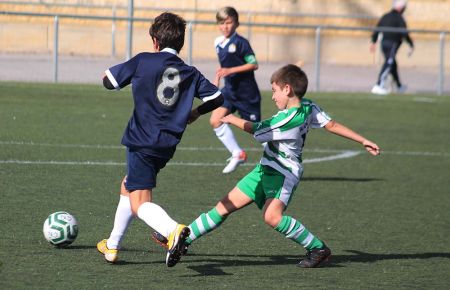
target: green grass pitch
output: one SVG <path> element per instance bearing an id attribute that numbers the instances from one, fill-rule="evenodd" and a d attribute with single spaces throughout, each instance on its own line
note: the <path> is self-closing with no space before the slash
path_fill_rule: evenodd
<path id="1" fill-rule="evenodd" d="M 151 231 L 140 220 L 134 220 L 124 241 L 119 264 L 107 264 L 95 248 L 96 242 L 109 236 L 116 207 L 120 181 L 125 172 L 125 153 L 119 142 L 132 109 L 131 91 L 108 92 L 99 85 L 26 84 L 2 82 L 0 88 L 0 289 L 223 289 L 288 289 L 292 288 L 343 289 L 450 289 L 450 97 L 429 95 L 396 95 L 377 97 L 368 94 L 312 93 L 308 95 L 335 119 L 376 142 L 383 150 L 380 157 L 371 157 L 360 145 L 317 129 L 309 132 L 304 153 L 305 174 L 287 212 L 300 220 L 315 234 L 325 241 L 334 252 L 327 267 L 305 270 L 294 266 L 305 253 L 303 249 L 264 224 L 259 210 L 252 205 L 232 215 L 219 229 L 195 242 L 188 255 L 174 268 L 165 267 L 165 251 L 150 240 Z M 262 149 L 250 135 L 234 130 L 240 143 L 249 150 L 249 163 L 230 175 L 221 175 L 227 155 L 209 126 L 208 117 L 204 116 L 187 129 L 174 159 L 160 173 L 154 197 L 177 221 L 187 223 L 214 206 L 259 159 Z M 42 232 L 43 222 L 49 214 L 61 210 L 69 211 L 78 219 L 80 232 L 73 245 L 65 249 L 55 249 L 45 241 Z M 263 103 L 263 117 L 269 117 L 276 109 L 266 91 Z"/>

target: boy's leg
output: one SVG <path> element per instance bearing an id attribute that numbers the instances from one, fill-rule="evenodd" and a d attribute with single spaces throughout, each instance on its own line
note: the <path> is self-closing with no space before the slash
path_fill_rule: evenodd
<path id="1" fill-rule="evenodd" d="M 224 107 L 220 107 L 212 112 L 210 120 L 211 125 L 214 129 L 215 133 L 218 138 L 232 155 L 227 166 L 224 168 L 223 173 L 229 173 L 235 170 L 239 164 L 244 163 L 247 158 L 246 154 L 239 145 L 229 125 L 221 122 L 220 119 L 230 113 L 228 109 Z"/>
<path id="2" fill-rule="evenodd" d="M 164 209 L 155 203 L 151 202 L 152 198 L 152 190 L 135 190 L 130 193 L 130 197 L 131 207 L 134 213 L 150 227 L 168 237 L 172 231 L 177 227 L 177 222 L 172 219 L 167 213 Z"/>
<path id="3" fill-rule="evenodd" d="M 283 234 L 288 238 L 301 245 L 307 250 L 311 250 L 317 248 L 322 248 L 324 243 L 312 234 L 300 222 L 293 218 L 289 216 L 283 214 L 286 206 L 280 199 L 276 198 L 270 198 L 266 200 L 264 207 L 263 212 L 264 219 L 267 224 L 271 226 L 277 231 Z M 274 177 L 271 179 L 275 181 Z"/>
<path id="4" fill-rule="evenodd" d="M 167 267 L 173 267 L 180 259 L 186 238 L 189 236 L 190 229 L 184 225 L 179 224 L 171 218 L 163 208 L 152 202 L 152 190 L 134 190 L 130 195 L 131 207 L 134 213 L 149 226 L 161 233 L 165 234 L 168 238 L 168 250 L 166 260 Z"/>
<path id="5" fill-rule="evenodd" d="M 285 235 L 286 237 L 303 246 L 307 251 L 306 259 L 301 260 L 298 266 L 305 268 L 312 268 L 320 265 L 323 261 L 327 260 L 331 253 L 330 249 L 319 239 L 312 234 L 305 226 L 295 219 L 289 216 L 284 215 L 279 223 L 275 229 L 279 232 Z"/>
<path id="6" fill-rule="evenodd" d="M 297 220 L 289 216 L 283 214 L 294 192 L 298 185 L 299 181 L 297 176 L 286 174 L 282 174 L 273 169 L 265 167 L 262 179 L 262 186 L 264 189 L 266 200 L 264 204 L 263 213 L 264 219 L 267 224 L 271 226 L 277 231 L 283 234 L 288 238 L 301 245 L 307 250 L 307 259 L 302 260 L 299 265 L 302 267 L 315 267 L 329 257 L 331 253 L 322 241 L 309 232 L 309 230 Z"/>
<path id="7" fill-rule="evenodd" d="M 114 225 L 109 238 L 108 239 L 107 245 L 109 249 L 119 249 L 121 241 L 127 230 L 129 225 L 133 218 L 133 215 L 131 209 L 129 198 L 128 196 L 120 195 L 120 199 L 117 207 L 115 216 Z"/>
<path id="8" fill-rule="evenodd" d="M 122 239 L 125 234 L 130 223 L 133 218 L 129 197 L 124 185 L 126 177 L 122 180 L 121 188 L 121 192 L 119 202 L 117 207 L 115 216 L 114 225 L 111 233 L 109 239 L 100 241 L 97 245 L 97 249 L 104 255 L 106 260 L 113 263 L 117 261 L 118 257 L 118 250 L 120 247 L 120 243 Z"/>
<path id="9" fill-rule="evenodd" d="M 226 218 L 231 213 L 244 207 L 253 202 L 253 200 L 243 193 L 236 187 L 231 191 L 220 201 L 218 203 L 215 208 L 206 213 L 201 214 L 200 216 L 189 225 L 191 232 L 189 237 L 186 241 L 187 244 L 191 244 L 195 240 L 217 228 Z"/>
<path id="10" fill-rule="evenodd" d="M 131 208 L 129 196 L 129 193 L 126 191 L 124 183 L 126 182 L 126 175 L 121 184 L 121 192 L 119 202 L 117 207 L 115 216 L 114 225 L 106 246 L 110 249 L 119 249 L 121 240 L 125 234 L 130 223 L 133 218 L 133 214 Z"/>
<path id="11" fill-rule="evenodd" d="M 287 215 L 283 215 L 281 220 L 277 226 L 273 229 L 283 234 L 288 238 L 301 245 L 307 250 L 310 250 L 323 247 L 323 242 L 312 234 L 306 227 L 297 220 Z"/>

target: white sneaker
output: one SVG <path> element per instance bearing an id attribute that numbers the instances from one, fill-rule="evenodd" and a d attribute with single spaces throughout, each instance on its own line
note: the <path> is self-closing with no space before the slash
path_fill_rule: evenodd
<path id="1" fill-rule="evenodd" d="M 230 173 L 236 170 L 237 167 L 241 164 L 246 162 L 247 160 L 247 155 L 245 151 L 241 151 L 239 155 L 230 157 L 227 161 L 229 162 L 222 172 L 226 174 L 226 173 Z"/>
<path id="2" fill-rule="evenodd" d="M 401 86 L 397 88 L 397 92 L 398 94 L 402 94 L 406 92 L 407 88 L 407 86 L 405 85 L 401 85 Z"/>
<path id="3" fill-rule="evenodd" d="M 382 95 L 386 95 L 390 92 L 388 90 L 378 85 L 376 85 L 372 88 L 371 93 L 374 94 Z"/>

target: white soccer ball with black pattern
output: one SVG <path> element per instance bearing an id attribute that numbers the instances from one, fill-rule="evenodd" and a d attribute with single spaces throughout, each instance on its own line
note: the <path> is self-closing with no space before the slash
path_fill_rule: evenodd
<path id="1" fill-rule="evenodd" d="M 49 243 L 58 247 L 64 247 L 74 242 L 78 234 L 78 223 L 74 216 L 67 212 L 63 211 L 59 211 L 49 215 L 45 221 L 43 227 L 43 233 L 45 238 Z"/>

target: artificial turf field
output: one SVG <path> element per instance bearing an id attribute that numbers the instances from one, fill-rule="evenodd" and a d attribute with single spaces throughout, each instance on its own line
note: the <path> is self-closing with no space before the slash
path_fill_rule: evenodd
<path id="1" fill-rule="evenodd" d="M 360 145 L 328 133 L 322 129 L 312 130 L 307 138 L 304 155 L 305 174 L 286 213 L 302 221 L 310 231 L 326 242 L 333 252 L 331 260 L 323 268 L 301 269 L 295 266 L 305 252 L 302 248 L 265 225 L 256 206 L 252 205 L 230 216 L 220 228 L 195 242 L 187 255 L 173 268 L 165 267 L 165 251 L 149 239 L 151 232 L 142 221 L 134 220 L 124 241 L 119 264 L 107 264 L 94 247 L 98 241 L 109 236 L 118 199 L 119 184 L 125 172 L 125 156 L 120 139 L 132 109 L 131 91 L 110 92 L 97 85 L 72 85 L 0 83 L 0 220 L 0 289 L 223 289 L 281 289 L 298 288 L 339 289 L 450 289 L 450 97 L 429 95 L 395 95 L 376 97 L 368 94 L 312 93 L 308 95 L 335 119 L 376 142 L 384 151 L 376 158 L 364 152 Z M 262 147 L 249 135 L 234 130 L 240 143 L 249 151 L 249 163 L 228 175 L 222 175 L 221 171 L 228 156 L 210 128 L 206 116 L 188 127 L 173 160 L 158 176 L 158 185 L 154 192 L 154 201 L 164 207 L 178 222 L 189 223 L 201 213 L 207 211 L 243 177 L 259 159 Z M 44 241 L 42 225 L 48 214 L 64 209 L 77 217 L 80 230 L 77 240 L 67 249 L 56 249 Z M 276 111 L 268 93 L 264 93 L 263 117 L 268 117 Z"/>

